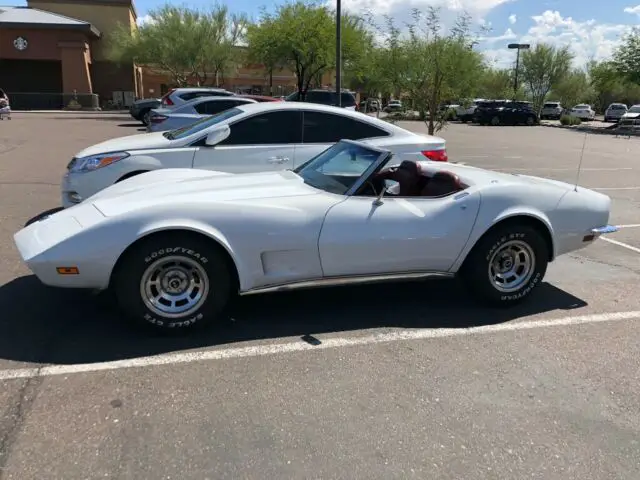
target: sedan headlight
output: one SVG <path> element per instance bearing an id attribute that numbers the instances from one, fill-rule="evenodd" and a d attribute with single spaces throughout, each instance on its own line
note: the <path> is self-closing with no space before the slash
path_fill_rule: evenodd
<path id="1" fill-rule="evenodd" d="M 131 156 L 125 152 L 114 152 L 102 154 L 94 155 L 82 158 L 75 159 L 69 166 L 69 171 L 75 173 L 82 173 L 96 170 Z"/>

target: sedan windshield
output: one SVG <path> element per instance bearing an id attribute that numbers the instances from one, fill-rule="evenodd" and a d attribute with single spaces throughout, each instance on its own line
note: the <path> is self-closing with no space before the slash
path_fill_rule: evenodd
<path id="1" fill-rule="evenodd" d="M 313 187 L 332 193 L 342 195 L 346 194 L 363 175 L 369 175 L 377 166 L 380 160 L 389 156 L 388 152 L 381 151 L 348 142 L 339 142 L 293 171 L 302 177 L 305 183 Z"/>
<path id="2" fill-rule="evenodd" d="M 640 113 L 640 105 L 633 105 L 628 111 L 628 113 Z"/>
<path id="3" fill-rule="evenodd" d="M 226 120 L 243 113 L 243 111 L 237 108 L 232 108 L 201 119 L 182 127 L 163 133 L 164 137 L 170 140 L 174 140 L 184 138 L 199 132 L 207 128 L 225 121 Z"/>

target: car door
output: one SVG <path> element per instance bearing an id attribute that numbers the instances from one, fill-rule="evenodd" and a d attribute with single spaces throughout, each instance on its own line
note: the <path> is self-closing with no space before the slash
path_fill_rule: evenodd
<path id="1" fill-rule="evenodd" d="M 319 249 L 324 275 L 329 277 L 336 276 L 367 275 L 407 272 L 448 272 L 465 246 L 473 228 L 480 204 L 479 191 L 464 191 L 441 198 L 400 197 L 383 197 L 381 206 L 375 204 L 375 198 L 354 196 L 332 207 L 326 216 L 319 239 Z"/>
<path id="2" fill-rule="evenodd" d="M 311 110 L 303 110 L 303 122 L 302 143 L 295 146 L 295 163 L 296 167 L 314 157 L 342 139 L 358 140 L 391 135 L 387 132 L 369 124 L 344 116 Z"/>
<path id="3" fill-rule="evenodd" d="M 233 173 L 243 173 L 284 170 L 293 168 L 294 150 L 294 145 L 301 142 L 302 136 L 302 113 L 298 110 L 284 110 L 259 113 L 250 117 L 246 117 L 230 124 L 230 134 L 228 138 L 214 146 L 199 146 L 194 156 L 193 168 L 211 169 Z"/>

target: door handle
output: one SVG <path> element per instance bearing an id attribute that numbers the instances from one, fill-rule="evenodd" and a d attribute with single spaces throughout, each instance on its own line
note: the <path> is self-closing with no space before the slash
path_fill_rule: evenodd
<path id="1" fill-rule="evenodd" d="M 276 156 L 275 157 L 271 157 L 268 159 L 269 163 L 278 164 L 280 164 L 285 163 L 289 161 L 289 159 L 288 157 Z"/>

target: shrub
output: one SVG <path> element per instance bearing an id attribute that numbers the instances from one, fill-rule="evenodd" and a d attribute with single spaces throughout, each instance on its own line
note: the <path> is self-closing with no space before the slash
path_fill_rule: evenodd
<path id="1" fill-rule="evenodd" d="M 560 124 L 568 126 L 579 125 L 582 123 L 580 119 L 576 117 L 569 115 L 562 115 L 560 118 Z"/>

